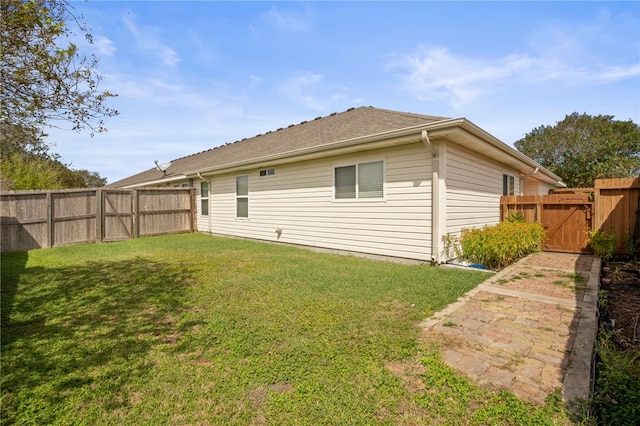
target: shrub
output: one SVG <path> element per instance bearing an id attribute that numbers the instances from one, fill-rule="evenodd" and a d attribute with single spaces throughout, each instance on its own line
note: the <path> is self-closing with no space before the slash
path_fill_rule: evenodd
<path id="1" fill-rule="evenodd" d="M 525 218 L 522 212 L 518 211 L 516 211 L 510 215 L 506 218 L 506 221 L 511 222 L 525 223 Z"/>
<path id="2" fill-rule="evenodd" d="M 460 245 L 463 258 L 473 263 L 482 264 L 491 269 L 497 269 L 507 266 L 522 257 L 539 249 L 546 238 L 546 233 L 543 227 L 536 223 L 532 224 L 515 221 L 511 222 L 507 221 L 491 226 L 486 226 L 481 229 L 475 228 L 463 229 L 460 238 Z"/>
<path id="3" fill-rule="evenodd" d="M 616 234 L 607 231 L 593 230 L 587 232 L 588 240 L 589 245 L 593 248 L 596 255 L 600 256 L 603 260 L 607 260 L 611 258 L 615 252 L 617 240 Z"/>

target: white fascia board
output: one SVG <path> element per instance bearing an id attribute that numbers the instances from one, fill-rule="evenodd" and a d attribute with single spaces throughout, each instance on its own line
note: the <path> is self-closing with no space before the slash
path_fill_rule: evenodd
<path id="1" fill-rule="evenodd" d="M 323 145 L 295 150 L 227 164 L 215 167 L 192 170 L 184 173 L 188 178 L 200 174 L 206 176 L 232 172 L 251 168 L 283 164 L 325 157 L 329 155 L 339 155 L 359 151 L 376 149 L 415 142 L 419 142 L 421 131 L 425 128 L 425 124 L 408 128 L 357 138 L 345 140 Z"/>
<path id="2" fill-rule="evenodd" d="M 123 186 L 122 189 L 131 189 L 140 188 L 148 186 L 156 186 L 156 185 L 182 181 L 188 178 L 184 175 L 177 176 L 148 181 L 141 182 L 129 185 Z"/>
<path id="3" fill-rule="evenodd" d="M 338 155 L 348 153 L 416 142 L 421 141 L 421 131 L 426 130 L 431 138 L 435 139 L 459 136 L 470 135 L 479 143 L 483 143 L 497 151 L 509 156 L 523 174 L 527 174 L 538 168 L 535 178 L 560 186 L 565 186 L 561 178 L 530 158 L 506 144 L 465 118 L 443 120 L 366 136 L 339 141 L 324 145 L 300 149 L 227 164 L 219 166 L 186 171 L 183 177 L 190 178 L 200 175 L 214 175 L 239 171 L 257 167 L 272 166 L 323 157 L 330 155 Z"/>
<path id="4" fill-rule="evenodd" d="M 455 140 L 455 134 L 463 131 L 473 136 L 476 141 L 487 144 L 491 148 L 512 158 L 515 162 L 522 174 L 526 175 L 538 169 L 538 172 L 531 177 L 551 183 L 561 187 L 566 186 L 560 177 L 555 174 L 529 157 L 513 148 L 468 120 L 464 118 L 449 120 L 447 123 L 439 121 L 429 133 L 432 139 L 436 139 L 440 137 L 449 137 Z M 463 137 L 463 135 L 457 135 Z"/>

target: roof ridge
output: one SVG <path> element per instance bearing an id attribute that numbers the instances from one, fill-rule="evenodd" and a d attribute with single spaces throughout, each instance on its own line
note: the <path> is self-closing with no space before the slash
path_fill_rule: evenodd
<path id="1" fill-rule="evenodd" d="M 315 121 L 324 119 L 341 114 L 347 113 L 357 109 L 369 108 L 382 111 L 395 112 L 391 110 L 385 110 L 369 106 L 361 106 L 359 107 L 352 107 L 340 112 L 333 112 L 324 116 L 319 116 L 310 120 L 303 120 L 302 122 L 295 124 L 291 124 L 285 127 L 280 127 L 275 130 L 271 130 L 256 135 L 231 142 L 226 142 L 214 147 L 198 152 L 173 159 L 172 162 L 188 158 L 208 152 L 233 144 L 245 141 L 246 140 L 255 138 L 269 134 L 274 133 Z"/>
<path id="2" fill-rule="evenodd" d="M 247 160 L 259 158 L 266 153 L 282 155 L 304 148 L 328 146 L 333 142 L 363 137 L 367 135 L 381 135 L 392 130 L 411 127 L 443 120 L 448 118 L 378 108 L 371 106 L 362 105 L 349 107 L 345 110 L 328 114 L 285 126 L 231 142 L 220 141 L 216 146 L 187 155 L 177 157 L 172 160 L 171 172 L 179 174 L 188 171 L 197 170 L 236 162 L 240 159 Z M 114 183 L 156 180 L 154 167 Z M 136 179 L 131 179 L 135 176 L 140 176 Z M 211 135 L 214 141 L 215 136 Z"/>
<path id="3" fill-rule="evenodd" d="M 408 117 L 419 118 L 440 119 L 445 120 L 449 119 L 448 117 L 432 115 L 414 113 L 410 112 L 391 110 L 382 108 L 368 107 L 380 111 Z"/>

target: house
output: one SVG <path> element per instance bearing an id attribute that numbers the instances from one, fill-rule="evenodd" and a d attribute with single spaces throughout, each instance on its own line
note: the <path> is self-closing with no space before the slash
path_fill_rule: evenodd
<path id="1" fill-rule="evenodd" d="M 463 227 L 478 227 L 499 222 L 500 198 L 503 194 L 547 194 L 551 189 L 564 185 L 559 177 L 464 118 L 453 119 L 366 107 L 360 107 L 307 121 L 181 158 L 109 185 L 116 188 L 160 186 L 196 186 L 198 197 L 198 230 L 207 233 L 265 240 L 351 252 L 437 262 L 446 261 L 443 245 L 443 236 L 459 233 Z"/>

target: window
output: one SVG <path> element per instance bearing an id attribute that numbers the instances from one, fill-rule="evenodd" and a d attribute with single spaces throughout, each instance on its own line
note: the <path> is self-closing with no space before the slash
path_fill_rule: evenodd
<path id="1" fill-rule="evenodd" d="M 503 174 L 503 195 L 514 195 L 515 193 L 515 177 L 511 175 Z"/>
<path id="2" fill-rule="evenodd" d="M 201 206 L 201 215 L 206 216 L 209 214 L 209 193 L 208 182 L 201 182 L 200 186 Z"/>
<path id="3" fill-rule="evenodd" d="M 383 198 L 384 175 L 383 161 L 377 161 L 335 168 L 335 199 L 379 199 Z"/>
<path id="4" fill-rule="evenodd" d="M 236 217 L 241 218 L 248 218 L 248 197 L 249 191 L 248 176 L 244 175 L 245 176 L 236 176 Z"/>
<path id="5" fill-rule="evenodd" d="M 259 171 L 259 175 L 260 177 L 273 176 L 275 175 L 275 168 L 269 168 L 267 169 L 263 169 Z"/>

